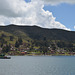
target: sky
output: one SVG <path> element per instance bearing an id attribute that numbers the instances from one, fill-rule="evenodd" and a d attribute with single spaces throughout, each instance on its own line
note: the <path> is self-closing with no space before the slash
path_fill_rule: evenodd
<path id="1" fill-rule="evenodd" d="M 25 26 L 23 25 L 31 25 L 29 26 L 35 25 L 45 28 L 50 28 L 48 29 L 54 28 L 63 29 L 73 31 L 75 31 L 75 0 L 0 0 L 0 25 L 4 25 L 3 26 L 11 24 L 21 25 Z"/>
<path id="2" fill-rule="evenodd" d="M 44 9 L 52 12 L 54 17 L 56 17 L 56 21 L 58 21 L 63 24 L 68 28 L 69 28 L 73 31 L 75 31 L 75 26 L 74 28 L 75 24 L 75 5 L 62 3 L 62 4 L 56 6 L 46 5 L 45 5 Z"/>

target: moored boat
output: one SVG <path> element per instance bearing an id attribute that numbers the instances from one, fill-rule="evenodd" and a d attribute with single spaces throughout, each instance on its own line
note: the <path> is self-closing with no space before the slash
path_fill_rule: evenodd
<path id="1" fill-rule="evenodd" d="M 11 57 L 8 57 L 3 54 L 0 54 L 0 59 L 11 59 Z"/>

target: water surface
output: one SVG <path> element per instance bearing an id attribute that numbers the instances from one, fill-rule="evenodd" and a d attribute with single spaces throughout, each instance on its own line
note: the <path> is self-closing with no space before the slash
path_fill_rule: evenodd
<path id="1" fill-rule="evenodd" d="M 0 75 L 75 75 L 75 56 L 12 56 L 11 59 L 0 59 Z"/>

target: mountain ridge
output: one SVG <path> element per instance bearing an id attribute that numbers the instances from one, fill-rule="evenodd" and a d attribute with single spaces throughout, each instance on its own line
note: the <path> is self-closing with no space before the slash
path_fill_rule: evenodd
<path id="1" fill-rule="evenodd" d="M 10 33 L 19 37 L 19 36 L 24 38 L 25 37 L 21 35 L 22 33 L 26 35 L 28 37 L 32 39 L 42 40 L 45 36 L 47 39 L 48 40 L 67 40 L 65 41 L 75 40 L 75 31 L 68 31 L 66 30 L 53 28 L 53 29 L 42 28 L 38 26 L 35 25 L 31 26 L 26 26 L 28 25 L 24 26 L 18 25 L 11 24 L 11 25 L 4 26 L 0 26 L 0 30 Z"/>

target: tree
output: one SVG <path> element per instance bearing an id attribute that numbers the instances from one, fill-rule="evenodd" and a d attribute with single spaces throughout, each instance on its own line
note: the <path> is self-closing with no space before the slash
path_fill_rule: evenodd
<path id="1" fill-rule="evenodd" d="M 44 46 L 43 49 L 43 54 L 45 55 L 47 53 L 48 49 L 49 48 Z"/>
<path id="2" fill-rule="evenodd" d="M 13 41 L 14 37 L 12 36 L 10 36 L 10 41 Z"/>
<path id="3" fill-rule="evenodd" d="M 2 53 L 6 53 L 9 52 L 11 47 L 9 46 L 11 45 L 7 45 L 3 47 Z"/>
<path id="4" fill-rule="evenodd" d="M 15 46 L 16 47 L 18 48 L 21 44 L 22 46 L 23 40 L 22 42 L 22 38 L 18 38 L 18 41 L 16 41 Z"/>
<path id="5" fill-rule="evenodd" d="M 20 42 L 16 41 L 15 46 L 17 49 L 19 47 L 19 43 Z"/>
<path id="6" fill-rule="evenodd" d="M 54 43 L 52 44 L 51 45 L 52 49 L 55 50 L 56 50 L 56 47 Z"/>
<path id="7" fill-rule="evenodd" d="M 21 37 L 17 39 L 19 40 L 18 41 L 19 45 L 22 45 L 23 42 Z"/>
<path id="8" fill-rule="evenodd" d="M 2 33 L 1 37 L 4 38 L 2 37 L 6 37 L 6 35 Z"/>
<path id="9" fill-rule="evenodd" d="M 1 43 L 1 47 L 3 47 L 3 43 Z"/>
<path id="10" fill-rule="evenodd" d="M 43 41 L 40 42 L 40 52 L 43 52 L 44 56 L 48 51 L 48 44 L 49 46 L 47 39 L 46 41 L 46 36 L 45 38 L 44 36 Z"/>

